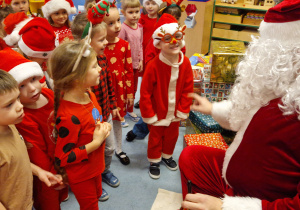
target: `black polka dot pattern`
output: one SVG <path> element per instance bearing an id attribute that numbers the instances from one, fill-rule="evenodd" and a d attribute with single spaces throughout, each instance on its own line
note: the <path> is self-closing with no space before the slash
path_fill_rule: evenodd
<path id="1" fill-rule="evenodd" d="M 55 157 L 55 164 L 58 166 L 62 165 L 61 164 L 61 160 L 59 158 Z"/>
<path id="2" fill-rule="evenodd" d="M 64 128 L 63 126 L 59 128 L 58 134 L 60 138 L 64 138 L 68 136 L 69 135 L 69 131 L 65 126 Z"/>
<path id="3" fill-rule="evenodd" d="M 66 153 L 70 151 L 75 145 L 75 143 L 67 143 L 63 148 L 63 152 Z"/>
<path id="4" fill-rule="evenodd" d="M 80 162 L 84 162 L 88 161 L 88 159 L 84 159 Z"/>
<path id="5" fill-rule="evenodd" d="M 80 123 L 79 119 L 75 116 L 73 115 L 71 118 L 72 122 L 76 125 L 80 124 Z"/>
<path id="6" fill-rule="evenodd" d="M 67 163 L 71 163 L 75 161 L 76 159 L 76 154 L 72 151 L 68 156 Z"/>
<path id="7" fill-rule="evenodd" d="M 56 123 L 57 126 L 61 121 L 61 118 L 59 116 L 56 120 L 55 124 Z"/>
<path id="8" fill-rule="evenodd" d="M 85 150 L 85 145 L 81 146 L 78 148 L 81 150 Z"/>

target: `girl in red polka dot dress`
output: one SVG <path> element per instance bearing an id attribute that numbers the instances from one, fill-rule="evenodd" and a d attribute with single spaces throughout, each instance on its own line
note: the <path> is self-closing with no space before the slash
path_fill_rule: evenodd
<path id="1" fill-rule="evenodd" d="M 55 151 L 55 163 L 59 171 L 63 176 L 65 181 L 69 184 L 80 206 L 80 210 L 98 210 L 98 200 L 102 193 L 102 179 L 101 174 L 105 169 L 104 157 L 105 139 L 110 134 L 111 124 L 102 121 L 102 112 L 95 96 L 88 88 L 99 84 L 99 78 L 101 69 L 98 65 L 95 53 L 88 43 L 69 42 L 65 42 L 55 49 L 50 59 L 50 70 L 54 83 L 54 116 L 56 129 L 54 135 L 57 141 Z"/>

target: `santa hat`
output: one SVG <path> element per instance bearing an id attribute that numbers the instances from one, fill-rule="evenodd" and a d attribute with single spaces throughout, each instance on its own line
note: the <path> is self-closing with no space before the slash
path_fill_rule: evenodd
<path id="1" fill-rule="evenodd" d="M 300 38 L 300 0 L 284 0 L 284 1 L 269 9 L 265 15 L 264 21 L 261 22 L 259 29 L 261 39 L 268 39 L 275 40 L 283 44 L 292 44 L 300 41 L 299 36 Z"/>
<path id="2" fill-rule="evenodd" d="M 11 49 L 11 48 L 8 47 L 0 51 L 0 69 L 1 69 L 9 73 L 15 78 L 18 83 L 20 83 L 29 78 L 35 76 L 42 78 L 44 75 L 42 70 L 39 64 L 35 62 L 26 59 L 20 54 Z"/>
<path id="3" fill-rule="evenodd" d="M 45 0 L 45 4 L 46 5 L 42 6 L 42 11 L 44 15 L 44 17 L 48 19 L 52 13 L 56 12 L 61 9 L 65 9 L 69 15 L 72 14 L 76 14 L 76 8 L 74 5 L 72 0 Z"/>
<path id="4" fill-rule="evenodd" d="M 158 6 L 159 8 L 160 6 L 163 2 L 162 0 L 151 0 L 154 1 Z M 143 0 L 143 7 L 147 6 L 146 5 L 146 2 L 151 1 L 149 0 Z"/>
<path id="5" fill-rule="evenodd" d="M 171 14 L 164 13 L 158 21 L 155 26 L 156 30 L 154 32 L 152 36 L 153 40 L 153 45 L 156 47 L 160 41 L 162 37 L 160 36 L 168 33 L 172 35 L 181 28 L 179 26 L 177 21 L 174 16 L 170 15 Z M 181 46 L 182 48 L 185 44 L 184 38 L 183 37 Z"/>

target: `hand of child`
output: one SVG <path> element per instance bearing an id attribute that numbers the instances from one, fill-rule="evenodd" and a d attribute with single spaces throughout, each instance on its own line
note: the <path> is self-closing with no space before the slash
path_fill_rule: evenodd
<path id="1" fill-rule="evenodd" d="M 138 68 L 138 72 L 142 72 L 143 70 L 143 61 L 140 61 L 139 64 Z"/>
<path id="2" fill-rule="evenodd" d="M 37 175 L 40 180 L 41 181 L 45 183 L 48 187 L 50 187 L 57 184 L 62 184 L 62 178 L 61 176 L 59 177 L 56 176 L 50 172 L 46 171 L 42 169 L 39 170 Z"/>
<path id="3" fill-rule="evenodd" d="M 127 101 L 128 107 L 129 107 L 133 106 L 134 100 L 135 99 L 127 99 Z"/>
<path id="4" fill-rule="evenodd" d="M 219 198 L 214 197 L 209 195 L 202 194 L 196 193 L 198 194 L 187 194 L 185 200 L 186 201 L 183 201 L 181 206 L 184 208 L 191 210 L 221 210 L 222 208 L 222 200 Z"/>
<path id="5" fill-rule="evenodd" d="M 102 123 L 98 123 L 95 128 L 93 136 L 93 141 L 95 141 L 100 146 L 106 138 L 110 134 L 111 126 L 109 123 L 105 123 L 106 122 Z"/>
<path id="6" fill-rule="evenodd" d="M 53 189 L 58 190 L 64 189 L 67 185 L 66 184 L 62 182 L 61 184 L 57 184 L 58 186 Z M 58 178 L 58 179 L 63 180 L 62 176 L 59 174 L 54 175 Z"/>
<path id="7" fill-rule="evenodd" d="M 121 121 L 121 117 L 118 109 L 114 109 L 113 111 L 112 109 L 112 114 L 113 118 L 114 118 L 118 117 Z"/>
<path id="8" fill-rule="evenodd" d="M 200 112 L 204 114 L 211 115 L 212 109 L 212 103 L 208 101 L 208 99 L 204 97 L 202 97 L 197 94 L 193 93 L 189 93 L 188 96 L 189 97 L 194 99 L 195 100 L 192 106 L 191 107 L 192 110 Z"/>

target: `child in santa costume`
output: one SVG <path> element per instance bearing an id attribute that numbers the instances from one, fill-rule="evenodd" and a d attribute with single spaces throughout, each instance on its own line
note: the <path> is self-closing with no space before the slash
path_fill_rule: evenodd
<path id="1" fill-rule="evenodd" d="M 71 14 L 75 14 L 76 12 L 76 8 L 73 3 L 72 0 L 45 0 L 45 4 L 42 8 L 42 13 L 43 11 L 44 16 L 49 22 L 52 26 L 55 33 L 58 37 L 59 43 L 61 43 L 64 41 L 72 40 L 74 39 L 72 35 L 70 25 L 71 27 L 68 17 Z"/>
<path id="2" fill-rule="evenodd" d="M 172 23 L 168 20 L 159 20 L 160 25 L 155 31 L 153 35 L 153 45 L 162 50 L 160 54 L 153 59 L 146 68 L 141 87 L 140 108 L 143 119 L 147 124 L 151 125 L 148 146 L 148 159 L 150 163 L 149 174 L 151 178 L 156 179 L 160 178 L 160 173 L 159 164 L 162 160 L 170 170 L 177 170 L 177 163 L 173 160 L 172 156 L 177 140 L 179 132 L 179 121 L 187 118 L 190 110 L 191 100 L 187 95 L 193 91 L 193 76 L 190 62 L 188 58 L 183 55 L 181 49 L 184 45 L 184 34 L 185 26 L 180 27 L 175 19 Z"/>
<path id="3" fill-rule="evenodd" d="M 205 114 L 210 114 L 225 128 L 237 131 L 237 135 L 227 151 L 201 146 L 190 146 L 184 149 L 180 157 L 179 162 L 181 173 L 183 198 L 186 200 L 182 203 L 182 207 L 190 209 L 243 210 L 247 209 L 256 210 L 269 210 L 273 209 L 284 210 L 293 210 L 300 209 L 300 120 L 299 112 L 300 100 L 300 41 L 299 37 L 300 31 L 300 0 L 286 0 L 267 11 L 264 20 L 259 27 L 260 37 L 253 39 L 249 46 L 244 59 L 239 65 L 237 71 L 237 79 L 229 100 L 212 104 L 200 96 L 194 95 L 196 101 L 192 108 Z M 192 180 L 192 193 L 200 194 L 187 194 L 186 180 Z"/>

